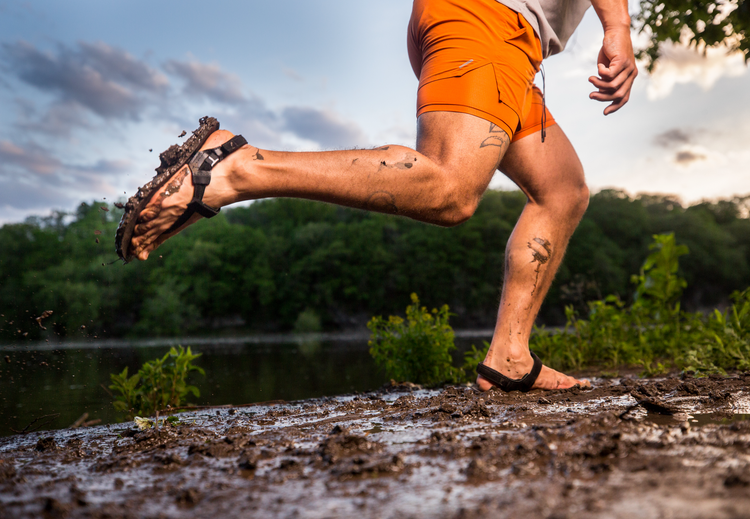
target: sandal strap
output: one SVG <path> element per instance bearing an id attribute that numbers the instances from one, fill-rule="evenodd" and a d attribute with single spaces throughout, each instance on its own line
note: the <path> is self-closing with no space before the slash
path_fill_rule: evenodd
<path id="1" fill-rule="evenodd" d="M 206 187 L 210 184 L 212 168 L 227 156 L 248 143 L 242 135 L 237 135 L 220 146 L 215 148 L 197 151 L 189 161 L 188 166 L 191 173 L 194 187 L 193 197 L 186 210 L 165 233 L 170 233 L 178 229 L 188 221 L 193 215 L 197 213 L 206 218 L 212 218 L 220 212 L 220 208 L 212 208 L 202 201 Z"/>
<path id="2" fill-rule="evenodd" d="M 521 379 L 512 379 L 489 367 L 482 363 L 477 366 L 477 370 L 478 374 L 502 390 L 506 392 L 516 391 L 527 392 L 531 390 L 541 371 L 542 367 L 542 363 L 538 356 L 532 352 L 530 353 L 534 361 L 533 369 Z"/>

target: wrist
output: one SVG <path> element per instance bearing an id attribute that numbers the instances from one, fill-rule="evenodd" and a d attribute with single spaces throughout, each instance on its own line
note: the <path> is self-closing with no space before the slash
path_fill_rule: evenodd
<path id="1" fill-rule="evenodd" d="M 609 21 L 602 24 L 605 33 L 612 32 L 626 32 L 629 34 L 631 30 L 631 23 L 629 15 L 626 19 L 622 19 L 617 21 Z"/>

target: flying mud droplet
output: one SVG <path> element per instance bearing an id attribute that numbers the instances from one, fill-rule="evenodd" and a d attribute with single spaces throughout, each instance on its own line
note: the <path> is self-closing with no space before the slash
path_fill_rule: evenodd
<path id="1" fill-rule="evenodd" d="M 95 241 L 98 245 L 100 242 L 98 238 L 95 238 Z"/>
<path id="2" fill-rule="evenodd" d="M 49 317 L 53 314 L 53 310 L 45 310 L 40 316 L 35 319 L 37 323 L 41 329 L 46 330 L 46 328 L 42 323 L 43 320 Z"/>
<path id="3" fill-rule="evenodd" d="M 102 233 L 102 231 L 100 230 L 94 230 L 94 234 L 97 235 L 101 235 Z"/>
<path id="4" fill-rule="evenodd" d="M 114 202 L 114 206 L 119 209 L 123 209 L 124 208 L 124 204 L 120 202 L 116 202 L 115 204 Z"/>
<path id="5" fill-rule="evenodd" d="M 178 136 L 178 138 L 180 138 L 184 137 L 187 133 L 184 129 Z"/>
<path id="6" fill-rule="evenodd" d="M 149 152 L 152 152 L 154 150 L 151 148 L 150 147 Z"/>
<path id="7" fill-rule="evenodd" d="M 110 211 L 109 210 L 109 208 L 105 206 L 100 206 L 100 209 L 106 212 Z"/>

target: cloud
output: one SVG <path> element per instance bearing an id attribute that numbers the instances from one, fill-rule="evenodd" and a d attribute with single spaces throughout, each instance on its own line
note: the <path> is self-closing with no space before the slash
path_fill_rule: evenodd
<path id="1" fill-rule="evenodd" d="M 677 164 L 682 165 L 688 165 L 696 161 L 706 160 L 706 155 L 689 150 L 683 150 L 676 153 L 674 160 Z"/>
<path id="2" fill-rule="evenodd" d="M 689 144 L 692 140 L 691 136 L 682 129 L 674 128 L 657 135 L 653 138 L 653 143 L 661 147 L 668 148 L 680 145 Z"/>
<path id="3" fill-rule="evenodd" d="M 35 105 L 27 99 L 16 99 L 16 105 L 19 110 L 19 118 L 16 126 L 25 131 L 30 131 L 58 137 L 68 137 L 75 128 L 91 128 L 92 124 L 87 120 L 85 109 L 76 102 L 64 101 L 53 103 L 42 115 L 38 115 Z"/>
<path id="4" fill-rule="evenodd" d="M 283 128 L 298 137 L 319 143 L 324 148 L 346 148 L 367 145 L 367 140 L 363 133 L 356 124 L 342 120 L 334 113 L 309 107 L 289 107 L 282 110 Z"/>
<path id="5" fill-rule="evenodd" d="M 0 56 L 7 69 L 20 80 L 43 91 L 57 96 L 58 104 L 76 103 L 104 118 L 127 118 L 137 120 L 145 104 L 144 94 L 156 94 L 164 92 L 169 84 L 164 75 L 132 57 L 125 51 L 100 43 L 78 43 L 74 49 L 61 44 L 55 53 L 42 52 L 31 44 L 22 41 L 14 44 L 3 44 Z"/>
<path id="6" fill-rule="evenodd" d="M 59 170 L 61 165 L 60 161 L 50 156 L 46 151 L 35 145 L 31 145 L 25 148 L 5 140 L 0 142 L 0 163 L 9 163 L 40 175 L 49 175 Z"/>
<path id="7" fill-rule="evenodd" d="M 693 83 L 698 85 L 705 91 L 710 90 L 721 77 L 737 77 L 745 74 L 747 70 L 742 52 L 731 52 L 725 47 L 713 47 L 697 46 L 689 47 L 685 45 L 666 42 L 660 46 L 660 57 L 649 79 L 647 90 L 647 97 L 651 100 L 657 100 L 669 96 L 677 84 L 684 84 Z"/>
<path id="8" fill-rule="evenodd" d="M 198 98 L 202 97 L 222 103 L 241 103 L 247 101 L 242 92 L 242 85 L 240 79 L 235 75 L 222 71 L 219 65 L 215 63 L 205 63 L 192 59 L 188 61 L 169 60 L 163 67 L 166 71 L 179 77 L 185 81 L 184 91 L 186 95 Z"/>

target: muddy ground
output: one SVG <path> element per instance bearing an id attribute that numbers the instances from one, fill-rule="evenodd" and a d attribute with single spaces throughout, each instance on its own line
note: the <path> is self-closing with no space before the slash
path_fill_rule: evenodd
<path id="1" fill-rule="evenodd" d="M 668 377 L 657 380 L 621 379 L 595 380 L 595 389 L 503 394 L 497 391 L 482 394 L 467 386 L 428 391 L 400 384 L 367 394 L 294 402 L 195 411 L 179 414 L 180 424 L 139 431 L 132 423 L 0 438 L 0 517 L 295 517 L 452 518 L 495 517 L 750 518 L 750 377 L 750 372 L 723 378 Z"/>

